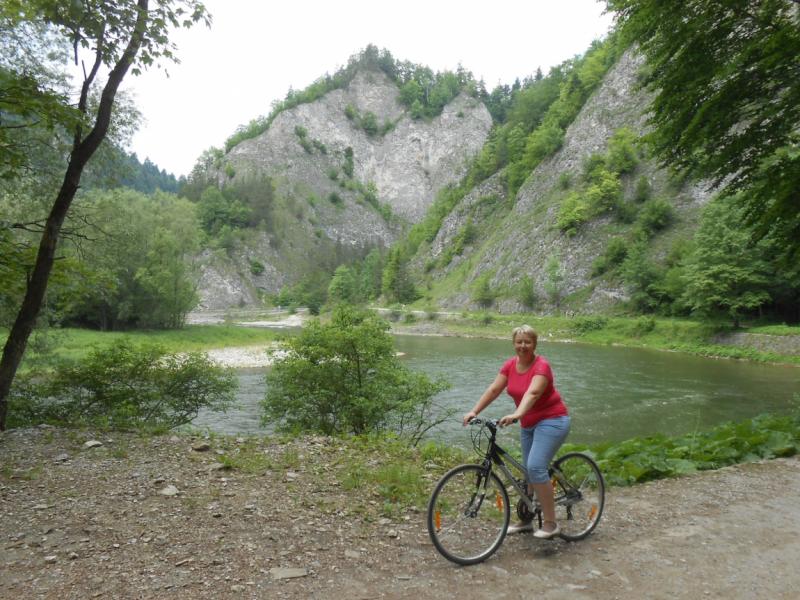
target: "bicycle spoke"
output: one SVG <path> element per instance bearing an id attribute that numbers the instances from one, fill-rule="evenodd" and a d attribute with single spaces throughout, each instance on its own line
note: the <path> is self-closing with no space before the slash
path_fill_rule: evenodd
<path id="1" fill-rule="evenodd" d="M 449 472 L 438 484 L 431 498 L 428 509 L 428 525 L 430 536 L 436 547 L 446 558 L 459 564 L 472 564 L 484 560 L 494 552 L 504 539 L 510 515 L 507 493 L 502 483 L 493 474 L 486 479 L 482 466 L 474 465 L 464 465 Z"/>
<path id="2" fill-rule="evenodd" d="M 602 513 L 605 488 L 601 473 L 594 462 L 588 456 L 578 453 L 570 453 L 557 460 L 554 469 L 558 474 L 557 480 L 564 493 L 556 495 L 557 518 L 560 524 L 563 538 L 569 540 L 577 540 L 587 536 L 596 526 Z"/>

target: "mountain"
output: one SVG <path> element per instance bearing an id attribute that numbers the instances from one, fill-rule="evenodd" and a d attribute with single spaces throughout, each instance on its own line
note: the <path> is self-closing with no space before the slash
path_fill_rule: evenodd
<path id="1" fill-rule="evenodd" d="M 711 187 L 703 182 L 686 183 L 656 166 L 637 142 L 646 131 L 645 113 L 649 98 L 636 84 L 644 61 L 634 50 L 624 52 L 566 129 L 561 147 L 530 172 L 515 197 L 508 197 L 507 173 L 503 169 L 470 190 L 448 215 L 431 243 L 419 246 L 412 261 L 418 281 L 425 281 L 430 303 L 441 307 L 474 309 L 492 304 L 495 309 L 508 312 L 534 308 L 545 312 L 558 308 L 576 312 L 601 312 L 630 299 L 627 288 L 615 269 L 602 269 L 597 260 L 608 257 L 610 246 L 624 255 L 644 243 L 644 257 L 661 265 L 679 240 L 688 240 L 698 225 L 700 208 L 711 198 Z M 634 155 L 624 169 L 608 168 L 610 146 L 626 137 Z M 611 188 L 607 207 L 592 205 L 592 194 Z M 577 225 L 568 219 L 570 203 L 575 205 Z M 465 229 L 470 229 L 469 243 L 463 243 Z"/>
<path id="2" fill-rule="evenodd" d="M 399 101 L 400 87 L 380 69 L 359 68 L 346 86 L 330 91 L 315 100 L 281 111 L 262 134 L 239 142 L 209 165 L 205 177 L 248 211 L 251 227 L 240 229 L 221 251 L 206 250 L 201 260 L 200 308 L 220 308 L 255 303 L 260 293 L 277 293 L 285 286 L 297 283 L 305 275 L 321 268 L 331 272 L 338 264 L 361 258 L 373 248 L 388 248 L 426 213 L 440 190 L 459 181 L 485 142 L 493 123 L 485 104 L 461 91 L 435 117 L 417 118 Z"/>
<path id="3" fill-rule="evenodd" d="M 317 273 L 323 289 L 337 265 L 360 263 L 372 248 L 395 248 L 394 263 L 404 269 L 426 306 L 459 309 L 488 307 L 505 312 L 524 310 L 582 312 L 606 312 L 629 302 L 638 276 L 643 290 L 653 269 L 665 269 L 696 231 L 701 209 L 712 196 L 711 186 L 703 181 L 686 181 L 657 166 L 640 140 L 646 133 L 646 112 L 650 98 L 639 86 L 644 60 L 634 49 L 623 49 L 614 38 L 593 45 L 586 54 L 501 93 L 505 122 L 494 122 L 484 101 L 496 110 L 497 92 L 454 93 L 438 114 L 423 116 L 402 101 L 409 84 L 390 77 L 384 70 L 360 66 L 344 84 L 277 112 L 260 133 L 242 137 L 225 152 L 207 157 L 203 181 L 226 197 L 228 216 L 241 209 L 249 226 L 233 230 L 216 228 L 216 245 L 202 255 L 201 308 L 223 308 L 257 303 L 261 294 L 275 294 Z M 200 199 L 201 213 L 208 210 L 208 189 Z"/>

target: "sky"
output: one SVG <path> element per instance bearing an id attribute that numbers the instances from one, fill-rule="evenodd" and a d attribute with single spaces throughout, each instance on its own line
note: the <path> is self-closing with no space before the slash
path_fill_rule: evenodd
<path id="1" fill-rule="evenodd" d="M 585 51 L 592 41 L 606 36 L 614 20 L 611 14 L 603 14 L 606 3 L 595 0 L 482 0 L 406 0 L 389 3 L 376 0 L 294 0 L 274 2 L 263 0 L 204 0 L 214 20 L 209 30 L 202 25 L 172 33 L 181 64 L 168 64 L 166 70 L 150 69 L 138 77 L 129 75 L 125 83 L 144 119 L 129 149 L 177 176 L 188 174 L 202 152 L 212 146 L 221 147 L 237 127 L 271 111 L 272 104 L 285 98 L 288 89 L 302 90 L 318 78 L 345 65 L 350 57 L 370 44 L 390 51 L 395 59 L 426 65 L 436 71 L 455 70 L 459 64 L 484 81 L 488 90 L 534 73 L 539 66 L 545 74 L 549 68 Z"/>

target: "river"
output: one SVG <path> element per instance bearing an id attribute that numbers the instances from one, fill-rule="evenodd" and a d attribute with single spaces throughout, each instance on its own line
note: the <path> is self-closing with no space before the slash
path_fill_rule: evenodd
<path id="1" fill-rule="evenodd" d="M 540 341 L 537 351 L 550 361 L 558 387 L 574 419 L 569 441 L 579 443 L 613 441 L 657 433 L 672 435 L 707 429 L 724 421 L 748 418 L 764 412 L 785 412 L 800 400 L 800 368 L 707 358 L 654 350 Z M 504 359 L 514 354 L 511 342 L 504 340 L 423 336 L 396 336 L 396 346 L 408 368 L 446 378 L 453 386 L 436 398 L 439 403 L 456 411 L 456 415 L 432 431 L 429 437 L 464 446 L 469 440 L 460 423 L 460 415 L 469 410 L 496 373 Z M 263 369 L 239 370 L 239 406 L 225 414 L 202 412 L 193 424 L 197 427 L 227 434 L 258 434 L 267 431 L 259 422 L 259 403 L 264 394 Z M 484 412 L 485 416 L 498 417 L 511 411 L 513 403 L 504 393 Z"/>

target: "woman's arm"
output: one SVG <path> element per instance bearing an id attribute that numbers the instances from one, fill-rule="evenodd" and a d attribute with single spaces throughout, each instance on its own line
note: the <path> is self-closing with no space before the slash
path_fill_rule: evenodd
<path id="1" fill-rule="evenodd" d="M 463 424 L 466 425 L 498 397 L 505 388 L 507 384 L 507 377 L 502 374 L 498 374 L 493 382 L 487 388 L 475 405 L 472 410 L 465 414 L 463 418 Z"/>
<path id="2" fill-rule="evenodd" d="M 499 424 L 503 426 L 509 425 L 518 420 L 530 410 L 547 389 L 549 381 L 544 375 L 536 374 L 532 379 L 528 389 L 523 396 L 518 407 L 512 414 L 504 416 L 500 419 Z"/>

